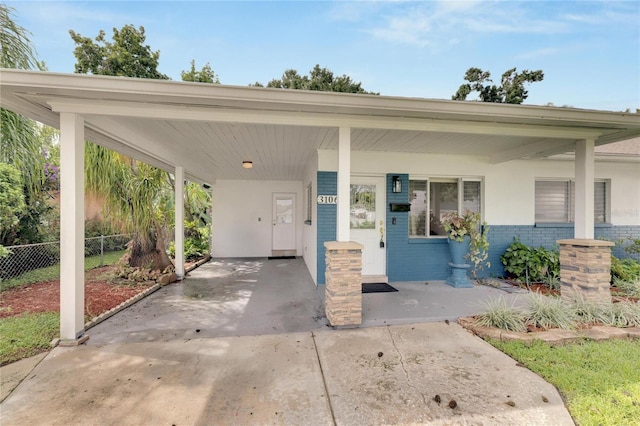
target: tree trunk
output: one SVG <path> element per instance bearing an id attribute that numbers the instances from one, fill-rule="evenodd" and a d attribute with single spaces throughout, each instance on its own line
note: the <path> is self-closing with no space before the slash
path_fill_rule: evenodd
<path id="1" fill-rule="evenodd" d="M 129 266 L 155 270 L 163 270 L 169 266 L 174 266 L 166 253 L 165 248 L 164 239 L 157 233 L 151 232 L 142 234 L 137 231 L 134 235 L 131 250 L 131 254 L 129 262 Z"/>

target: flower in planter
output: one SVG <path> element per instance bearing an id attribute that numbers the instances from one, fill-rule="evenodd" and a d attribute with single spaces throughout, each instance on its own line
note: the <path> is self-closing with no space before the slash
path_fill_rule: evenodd
<path id="1" fill-rule="evenodd" d="M 475 279 L 477 275 L 477 271 L 491 266 L 488 260 L 488 249 L 489 245 L 487 235 L 489 227 L 485 222 L 481 222 L 480 214 L 475 212 L 468 211 L 461 215 L 456 212 L 452 212 L 445 215 L 442 221 L 443 225 L 448 237 L 452 240 L 462 242 L 465 236 L 470 236 L 470 247 L 469 252 L 465 257 L 473 264 L 472 274 Z"/>

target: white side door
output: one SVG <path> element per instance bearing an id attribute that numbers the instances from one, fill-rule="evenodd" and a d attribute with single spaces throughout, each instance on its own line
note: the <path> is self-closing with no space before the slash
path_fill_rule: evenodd
<path id="1" fill-rule="evenodd" d="M 296 193 L 273 193 L 273 216 L 272 221 L 273 225 L 272 242 L 272 250 L 296 250 L 295 220 L 296 202 Z"/>
<path id="2" fill-rule="evenodd" d="M 352 177 L 350 188 L 350 226 L 351 240 L 364 245 L 362 256 L 362 276 L 386 276 L 386 270 L 386 216 L 385 212 L 386 186 L 385 177 Z M 385 247 L 381 247 L 381 242 L 385 243 Z"/>

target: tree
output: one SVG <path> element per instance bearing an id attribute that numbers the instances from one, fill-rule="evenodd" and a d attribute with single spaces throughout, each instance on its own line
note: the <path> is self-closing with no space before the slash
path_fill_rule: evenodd
<path id="1" fill-rule="evenodd" d="M 333 72 L 326 68 L 322 68 L 318 65 L 314 65 L 316 66 L 309 72 L 309 76 L 302 76 L 294 69 L 286 69 L 280 79 L 272 79 L 266 87 L 290 89 L 324 91 L 369 94 L 380 94 L 373 92 L 369 92 L 362 88 L 362 82 L 356 82 L 350 77 L 346 75 L 338 76 L 334 76 Z M 263 87 L 262 83 L 256 82 L 253 86 Z"/>
<path id="2" fill-rule="evenodd" d="M 17 232 L 20 221 L 27 213 L 27 207 L 25 201 L 24 193 L 22 189 L 22 181 L 19 170 L 9 164 L 0 163 L 0 246 L 5 245 L 13 245 Z"/>
<path id="3" fill-rule="evenodd" d="M 39 137 L 42 128 L 34 121 L 5 109 L 0 108 L 0 163 L 8 164 L 12 170 L 17 170 L 17 175 L 8 171 L 7 167 L 3 167 L 5 183 L 10 182 L 11 192 L 4 194 L 9 198 L 3 200 L 0 205 L 13 211 L 12 215 L 6 211 L 1 214 L 12 218 L 3 222 L 0 240 L 0 244 L 15 244 L 40 242 L 47 238 L 50 220 L 45 216 L 52 212 L 47 200 L 48 195 L 45 190 L 46 180 L 44 169 L 43 145 Z M 33 69 L 46 70 L 45 64 L 37 60 L 36 51 L 29 38 L 29 32 L 15 23 L 13 14 L 14 10 L 0 3 L 0 67 L 19 69 Z M 23 195 L 16 198 L 16 191 Z M 3 193 L 10 189 L 2 189 Z"/>
<path id="4" fill-rule="evenodd" d="M 43 178 L 43 164 L 40 145 L 37 138 L 36 122 L 0 107 L 0 162 L 12 164 L 19 169 L 28 196 L 35 197 L 40 191 Z M 18 69 L 44 69 L 44 64 L 38 62 L 35 49 L 30 40 L 28 31 L 14 22 L 13 15 L 13 10 L 0 2 L 0 67 Z"/>
<path id="5" fill-rule="evenodd" d="M 164 193 L 168 187 L 168 173 L 144 163 L 131 159 L 120 154 L 91 143 L 85 143 L 85 181 L 87 190 L 105 197 L 110 218 L 119 221 L 123 218 L 129 217 L 133 226 L 134 236 L 132 240 L 129 261 L 129 266 L 162 270 L 172 264 L 166 253 L 166 220 L 159 212 L 158 206 Z"/>
<path id="6" fill-rule="evenodd" d="M 68 31 L 76 45 L 74 52 L 77 62 L 75 66 L 75 73 L 145 78 L 156 79 L 169 79 L 169 77 L 157 70 L 160 52 L 151 50 L 150 46 L 144 44 L 146 39 L 144 27 L 140 26 L 137 30 L 133 25 L 125 25 L 119 30 L 113 27 L 113 43 L 106 40 L 104 30 L 100 31 L 94 42 L 91 38 L 82 36 L 72 30 Z"/>
<path id="7" fill-rule="evenodd" d="M 169 177 L 166 172 L 94 144 L 87 141 L 85 145 L 85 189 L 105 198 L 110 215 L 106 216 L 119 224 L 124 217 L 129 217 L 134 230 L 129 261 L 130 266 L 162 270 L 172 264 L 166 252 L 166 217 L 159 213 L 162 195 L 170 190 Z M 145 42 L 144 27 L 137 29 L 132 25 L 126 25 L 121 30 L 113 29 L 113 44 L 105 40 L 105 33 L 101 30 L 94 43 L 90 38 L 84 37 L 71 30 L 70 34 L 76 45 L 74 52 L 77 62 L 75 67 L 76 73 L 90 73 L 94 74 L 159 79 L 169 79 L 157 70 L 159 59 L 159 51 L 153 52 Z"/>
<path id="8" fill-rule="evenodd" d="M 519 74 L 514 67 L 508 70 L 502 74 L 500 86 L 484 83 L 492 83 L 489 72 L 473 67 L 466 71 L 464 79 L 469 82 L 461 85 L 457 91 L 452 97 L 452 100 L 466 100 L 468 95 L 472 92 L 478 92 L 479 99 L 484 102 L 520 104 L 528 97 L 528 92 L 524 87 L 525 83 L 531 83 L 543 80 L 544 74 L 542 70 L 538 70 L 534 71 L 524 70 Z"/>
<path id="9" fill-rule="evenodd" d="M 219 84 L 220 82 L 218 77 L 211 67 L 208 62 L 200 71 L 196 71 L 195 64 L 195 60 L 191 60 L 191 66 L 190 71 L 182 71 L 181 74 L 182 81 L 191 82 L 195 82 L 210 83 Z"/>

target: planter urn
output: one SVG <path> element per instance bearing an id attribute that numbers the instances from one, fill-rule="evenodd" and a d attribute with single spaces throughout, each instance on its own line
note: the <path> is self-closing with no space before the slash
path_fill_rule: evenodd
<path id="1" fill-rule="evenodd" d="M 467 275 L 467 273 L 471 266 L 470 264 L 466 263 L 465 256 L 469 252 L 470 240 L 470 236 L 465 236 L 462 241 L 457 241 L 450 238 L 447 239 L 452 261 L 448 264 L 451 268 L 451 274 L 445 282 L 455 288 L 472 288 L 473 286 Z"/>

